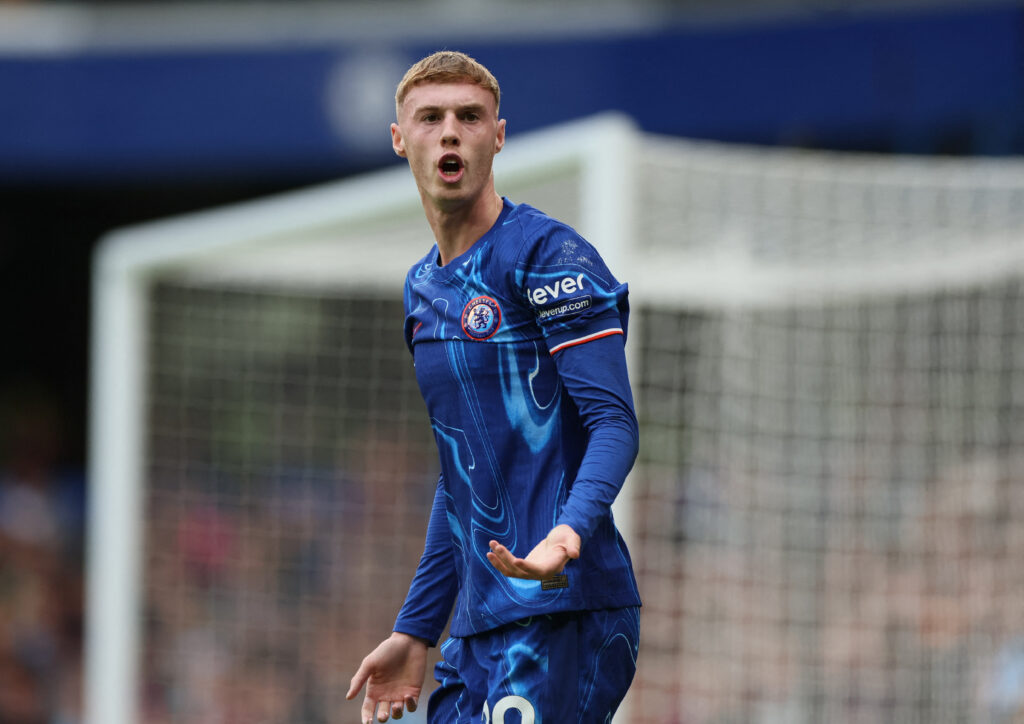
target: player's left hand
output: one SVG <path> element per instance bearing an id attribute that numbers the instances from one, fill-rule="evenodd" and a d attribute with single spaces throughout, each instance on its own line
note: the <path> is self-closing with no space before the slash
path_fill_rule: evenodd
<path id="1" fill-rule="evenodd" d="M 581 538 L 569 525 L 561 524 L 552 529 L 546 537 L 525 558 L 517 558 L 507 548 L 496 541 L 490 541 L 487 557 L 491 564 L 503 574 L 508 577 L 538 580 L 542 580 L 561 573 L 568 562 L 580 557 Z"/>

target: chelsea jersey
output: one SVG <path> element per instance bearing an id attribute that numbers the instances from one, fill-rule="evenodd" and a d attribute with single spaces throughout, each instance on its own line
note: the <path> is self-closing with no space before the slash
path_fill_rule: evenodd
<path id="1" fill-rule="evenodd" d="M 571 228 L 527 205 L 516 205 L 505 199 L 498 221 L 468 250 L 442 267 L 436 246 L 409 270 L 404 290 L 405 334 L 437 444 L 441 468 L 424 553 L 394 629 L 436 642 L 452 610 L 451 635 L 466 636 L 540 613 L 635 606 L 640 603 L 628 551 L 613 522 L 610 506 L 635 458 L 637 427 L 622 348 L 628 323 L 627 286 L 616 281 L 594 248 Z M 569 562 L 563 574 L 542 582 L 503 576 L 485 557 L 492 539 L 522 558 L 559 523 L 569 524 L 583 539 L 580 559 Z"/>

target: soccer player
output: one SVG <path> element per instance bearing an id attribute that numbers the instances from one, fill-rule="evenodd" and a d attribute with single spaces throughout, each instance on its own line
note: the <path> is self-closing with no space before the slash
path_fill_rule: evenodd
<path id="1" fill-rule="evenodd" d="M 390 125 L 394 151 L 409 162 L 436 245 L 410 269 L 405 286 L 405 334 L 438 447 L 441 467 L 423 553 L 392 634 L 365 658 L 351 681 L 350 700 L 366 685 L 361 721 L 396 719 L 417 707 L 425 674 L 427 647 L 436 645 L 451 615 L 450 631 L 434 674 L 439 685 L 428 701 L 428 721 L 439 724 L 609 722 L 636 673 L 640 601 L 629 555 L 612 519 L 611 505 L 636 457 L 639 436 L 623 351 L 628 313 L 626 285 L 617 282 L 593 247 L 568 226 L 527 205 L 517 204 L 496 194 L 491 162 L 505 143 L 505 121 L 499 118 L 500 87 L 490 71 L 461 52 L 441 51 L 411 66 L 396 92 L 397 123 Z"/>

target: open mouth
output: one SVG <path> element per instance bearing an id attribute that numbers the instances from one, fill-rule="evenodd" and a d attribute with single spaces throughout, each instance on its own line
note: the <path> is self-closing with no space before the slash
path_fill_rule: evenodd
<path id="1" fill-rule="evenodd" d="M 447 154 L 439 160 L 438 167 L 441 175 L 447 179 L 452 180 L 456 180 L 461 176 L 464 166 L 461 158 L 454 154 Z"/>

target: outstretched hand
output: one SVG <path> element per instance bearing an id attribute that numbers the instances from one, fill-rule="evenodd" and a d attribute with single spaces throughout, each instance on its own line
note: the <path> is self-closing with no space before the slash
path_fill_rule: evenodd
<path id="1" fill-rule="evenodd" d="M 552 529 L 543 541 L 537 544 L 525 559 L 515 557 L 507 548 L 496 541 L 490 541 L 490 550 L 486 555 L 491 564 L 507 577 L 537 580 L 542 580 L 561 573 L 567 563 L 571 560 L 579 558 L 581 545 L 581 538 L 569 525 L 561 524 Z"/>
<path id="2" fill-rule="evenodd" d="M 427 645 L 424 641 L 406 634 L 395 632 L 364 658 L 352 680 L 346 698 L 350 700 L 354 698 L 365 683 L 366 693 L 361 710 L 361 724 L 370 724 L 375 716 L 379 722 L 386 722 L 389 718 L 400 719 L 406 710 L 412 712 L 416 710 L 426 671 Z"/>

